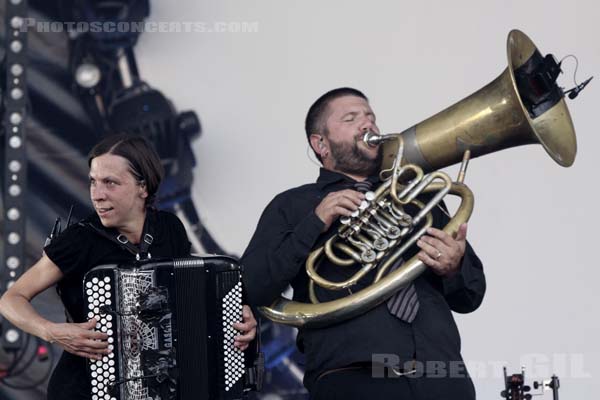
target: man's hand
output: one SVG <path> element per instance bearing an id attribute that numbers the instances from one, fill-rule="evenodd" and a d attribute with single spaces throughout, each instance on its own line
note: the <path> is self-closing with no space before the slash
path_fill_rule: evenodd
<path id="1" fill-rule="evenodd" d="M 53 324 L 48 328 L 47 341 L 51 343 L 56 343 L 66 351 L 78 356 L 98 360 L 112 351 L 107 341 L 108 335 L 104 333 L 95 331 L 94 328 L 97 323 L 96 319 L 91 319 L 87 322 L 83 323 L 65 323 Z"/>
<path id="2" fill-rule="evenodd" d="M 433 270 L 438 276 L 447 277 L 451 276 L 459 270 L 460 263 L 465 251 L 466 244 L 467 224 L 463 222 L 454 238 L 440 229 L 432 228 L 428 228 L 427 233 L 417 241 L 417 245 L 422 249 L 418 255 L 419 259 Z"/>
<path id="3" fill-rule="evenodd" d="M 234 323 L 233 325 L 234 329 L 238 330 L 241 334 L 234 338 L 234 346 L 238 348 L 243 351 L 247 349 L 250 343 L 256 336 L 256 330 L 257 322 L 255 319 L 250 307 L 244 304 L 242 313 L 243 321 L 240 323 Z"/>
<path id="4" fill-rule="evenodd" d="M 324 232 L 329 229 L 334 221 L 341 216 L 350 216 L 352 212 L 356 211 L 361 203 L 364 199 L 364 194 L 354 190 L 348 189 L 329 193 L 320 203 L 315 209 L 315 213 L 325 225 L 322 232 Z"/>

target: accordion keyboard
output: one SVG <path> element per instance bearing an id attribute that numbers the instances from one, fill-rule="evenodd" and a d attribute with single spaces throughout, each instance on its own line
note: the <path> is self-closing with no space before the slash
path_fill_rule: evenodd
<path id="1" fill-rule="evenodd" d="M 244 352 L 233 346 L 235 337 L 238 333 L 232 326 L 233 323 L 238 322 L 242 320 L 241 309 L 242 311 L 242 291 L 241 282 L 238 282 L 224 297 L 222 302 L 223 328 L 224 369 L 224 381 L 225 391 L 229 391 L 242 377 L 245 371 Z"/>
<path id="2" fill-rule="evenodd" d="M 108 314 L 104 312 L 105 308 L 111 306 L 115 298 L 114 282 L 111 276 L 106 275 L 104 276 L 96 276 L 85 283 L 85 293 L 87 297 L 88 317 L 90 319 L 95 318 L 97 322 L 96 326 L 96 330 L 108 334 L 109 349 L 112 350 L 117 339 L 117 321 L 112 314 Z M 118 360 L 115 360 L 115 352 L 111 350 L 111 353 L 105 356 L 100 360 L 91 360 L 89 365 L 92 389 L 92 400 L 117 400 L 111 393 L 111 383 L 117 380 L 119 367 Z"/>

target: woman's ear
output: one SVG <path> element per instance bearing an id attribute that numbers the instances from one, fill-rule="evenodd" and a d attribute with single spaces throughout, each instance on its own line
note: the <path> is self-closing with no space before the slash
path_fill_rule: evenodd
<path id="1" fill-rule="evenodd" d="M 146 183 L 144 180 L 140 180 L 142 181 L 139 181 L 140 195 L 140 197 L 144 199 L 148 197 L 148 193 Z"/>

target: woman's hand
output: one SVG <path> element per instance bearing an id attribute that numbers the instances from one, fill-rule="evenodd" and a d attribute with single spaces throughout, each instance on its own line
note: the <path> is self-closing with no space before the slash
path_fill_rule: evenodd
<path id="1" fill-rule="evenodd" d="M 250 343 L 256 336 L 256 330 L 257 322 L 253 314 L 251 309 L 248 305 L 244 305 L 242 314 L 243 320 L 241 323 L 234 323 L 233 325 L 234 329 L 238 330 L 241 334 L 234 338 L 234 346 L 238 348 L 243 351 L 247 349 Z"/>
<path id="2" fill-rule="evenodd" d="M 96 319 L 91 319 L 85 323 L 59 323 L 51 324 L 47 329 L 47 341 L 58 345 L 68 352 L 78 356 L 98 360 L 112 351 L 112 346 L 109 346 L 107 333 L 98 332 L 93 329 L 97 323 Z"/>

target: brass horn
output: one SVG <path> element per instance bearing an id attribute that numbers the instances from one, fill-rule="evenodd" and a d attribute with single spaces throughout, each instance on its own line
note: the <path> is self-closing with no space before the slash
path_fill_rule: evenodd
<path id="1" fill-rule="evenodd" d="M 319 327 L 339 322 L 359 315 L 378 305 L 420 275 L 427 267 L 414 256 L 388 275 L 381 275 L 402 253 L 420 237 L 431 222 L 429 211 L 448 193 L 461 197 L 461 205 L 443 230 L 451 234 L 457 231 L 460 224 L 468 220 L 472 212 L 474 199 L 472 193 L 462 180 L 468 159 L 504 149 L 526 144 L 539 143 L 560 166 L 571 166 L 576 156 L 576 141 L 574 127 L 561 90 L 555 83 L 560 67 L 548 57 L 543 57 L 530 39 L 522 32 L 514 30 L 508 34 L 507 45 L 508 67 L 493 82 L 448 108 L 401 133 L 380 136 L 371 134 L 365 135 L 364 140 L 371 145 L 383 144 L 382 184 L 372 196 L 369 203 L 354 217 L 344 221 L 337 234 L 323 246 L 313 251 L 307 259 L 307 273 L 311 279 L 311 305 L 280 298 L 269 307 L 261 307 L 261 312 L 268 318 L 276 322 L 299 327 Z M 318 303 L 312 285 L 317 284 L 332 290 L 338 290 L 352 285 L 377 265 L 380 271 L 371 286 L 336 301 Z M 318 260 L 326 255 L 335 265 L 349 265 L 358 262 L 363 266 L 354 277 L 344 282 L 331 282 L 324 279 L 317 272 Z M 458 181 L 453 183 L 443 172 L 426 173 L 460 162 L 462 158 L 463 164 Z M 403 205 L 408 203 L 414 204 L 422 210 L 414 217 L 405 215 Z M 437 193 L 427 205 L 418 202 L 415 198 L 419 193 Z M 385 239 L 387 248 L 382 250 L 375 245 L 379 237 Z M 407 172 L 414 177 L 410 181 L 406 179 Z M 404 235 L 409 230 L 413 237 Z M 341 258 L 335 251 L 345 254 Z"/>

